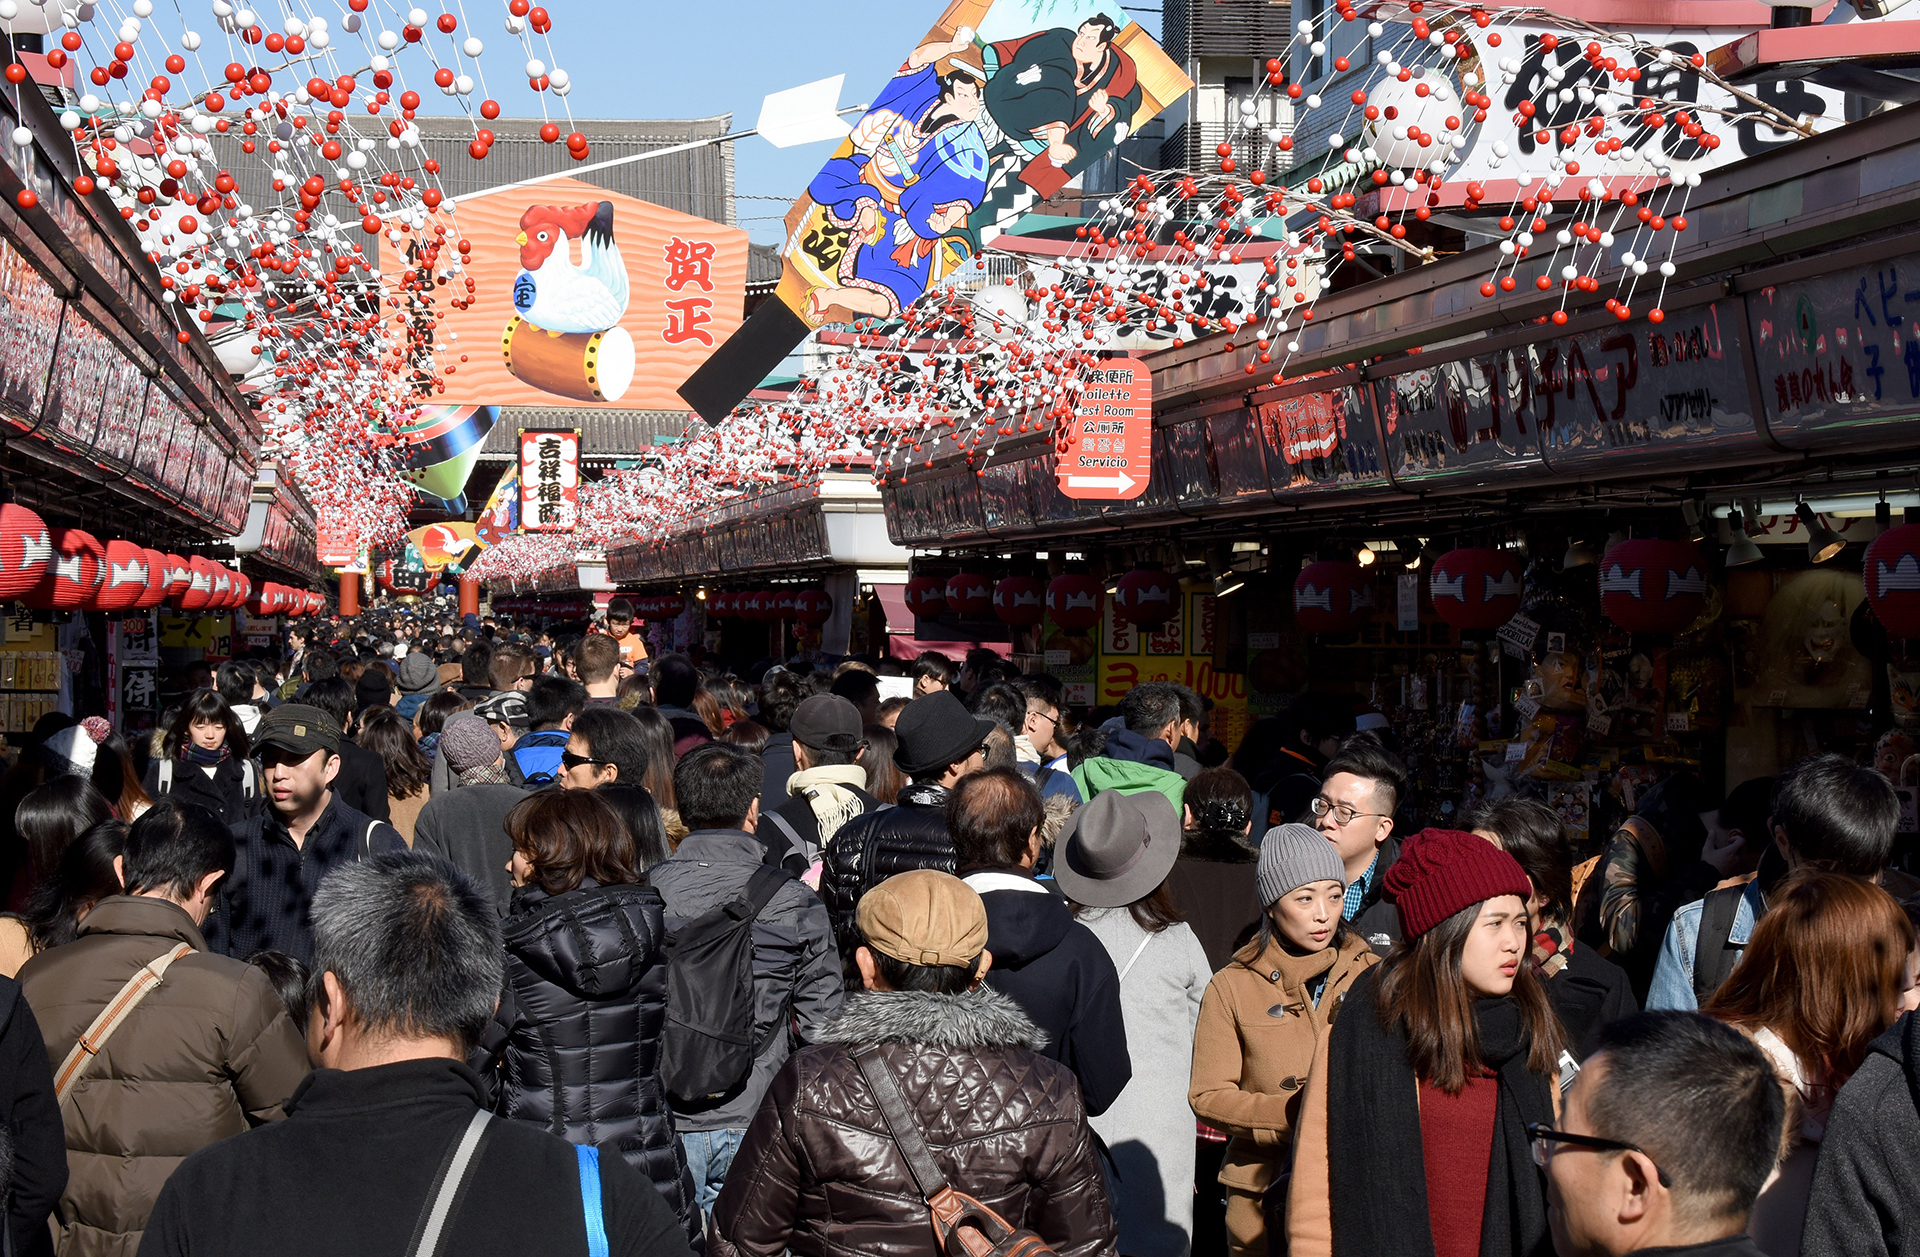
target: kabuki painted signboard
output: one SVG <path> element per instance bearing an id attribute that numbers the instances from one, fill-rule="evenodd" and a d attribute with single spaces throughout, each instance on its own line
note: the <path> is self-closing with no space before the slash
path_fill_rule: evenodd
<path id="1" fill-rule="evenodd" d="M 748 235 L 741 230 L 613 193 L 577 180 L 561 179 L 463 200 L 449 222 L 473 247 L 464 275 L 476 281 L 472 299 L 443 311 L 437 333 L 447 399 L 497 405 L 553 406 L 562 399 L 582 407 L 675 410 L 683 407 L 675 391 L 702 361 L 739 326 L 743 310 Z"/>
<path id="2" fill-rule="evenodd" d="M 709 421 L 720 421 L 810 329 L 862 319 L 892 320 L 972 259 L 1002 228 L 1057 193 L 1193 84 L 1115 0 L 954 0 L 919 45 L 909 53 L 789 213 L 779 300 L 765 305 L 687 384 L 681 395 Z"/>

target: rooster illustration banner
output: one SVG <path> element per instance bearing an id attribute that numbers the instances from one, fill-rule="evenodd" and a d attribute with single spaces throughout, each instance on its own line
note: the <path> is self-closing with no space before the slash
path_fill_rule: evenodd
<path id="1" fill-rule="evenodd" d="M 890 321 L 973 259 L 1003 228 L 1060 191 L 1194 85 L 1116 0 L 951 0 L 944 14 L 873 98 L 872 104 L 789 212 L 778 302 L 768 302 L 681 388 L 681 396 L 709 422 L 720 422 L 812 329 L 864 319 Z"/>
<path id="2" fill-rule="evenodd" d="M 446 383 L 445 400 L 500 405 L 608 407 L 662 410 L 683 409 L 676 391 L 700 363 L 739 326 L 743 315 L 747 257 L 746 232 L 565 178 L 463 201 L 446 221 L 474 246 L 465 270 L 477 289 L 470 306 L 445 310 L 439 329 L 438 357 Z"/>

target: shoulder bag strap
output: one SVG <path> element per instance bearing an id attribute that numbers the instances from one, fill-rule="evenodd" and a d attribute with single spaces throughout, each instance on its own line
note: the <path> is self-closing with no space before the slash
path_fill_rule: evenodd
<path id="1" fill-rule="evenodd" d="M 794 852 L 803 857 L 807 857 L 806 845 L 797 831 L 796 827 L 776 810 L 766 812 L 766 818 L 770 821 L 787 837 Z"/>
<path id="2" fill-rule="evenodd" d="M 1731 973 L 1737 958 L 1728 945 L 1733 923 L 1747 886 L 1743 885 L 1712 890 L 1704 899 L 1694 959 L 1693 986 L 1697 1003 L 1703 1003 L 1715 993 Z"/>
<path id="3" fill-rule="evenodd" d="M 783 866 L 761 864 L 755 869 L 741 897 L 751 909 L 748 915 L 749 928 L 785 883 L 794 880 L 792 873 Z M 783 999 L 779 1014 L 755 1048 L 755 1059 L 774 1041 L 775 1037 L 788 1028 L 792 997 L 790 988 Z"/>
<path id="4" fill-rule="evenodd" d="M 586 1227 L 588 1257 L 610 1257 L 610 1246 L 606 1230 L 602 1197 L 598 1148 L 590 1146 L 576 1146 L 576 1151 L 583 1211 Z"/>
<path id="5" fill-rule="evenodd" d="M 481 1108 L 474 1115 L 458 1140 L 449 1147 L 425 1202 L 412 1241 L 406 1250 L 406 1257 L 436 1257 L 441 1247 L 446 1226 L 472 1174 L 480 1145 L 487 1131 L 493 1115 Z"/>
<path id="6" fill-rule="evenodd" d="M 1156 935 L 1148 933 L 1141 941 L 1133 952 L 1126 965 L 1119 970 L 1118 979 L 1123 982 L 1125 978 L 1146 948 Z"/>
<path id="7" fill-rule="evenodd" d="M 168 952 L 138 969 L 94 1019 L 63 1059 L 55 1076 L 57 1104 L 64 1100 L 112 1035 L 150 991 L 159 985 L 171 964 L 195 950 L 189 943 L 181 942 Z"/>
<path id="8" fill-rule="evenodd" d="M 866 1082 L 892 1138 L 902 1154 L 919 1190 L 930 1202 L 951 1186 L 936 1162 L 905 1100 L 881 1059 L 878 1046 L 870 1045 L 854 1051 L 852 1056 Z"/>
<path id="9" fill-rule="evenodd" d="M 365 852 L 365 858 L 371 859 L 373 855 L 372 846 L 372 839 L 375 831 L 380 822 L 376 820 L 370 820 L 363 837 Z"/>

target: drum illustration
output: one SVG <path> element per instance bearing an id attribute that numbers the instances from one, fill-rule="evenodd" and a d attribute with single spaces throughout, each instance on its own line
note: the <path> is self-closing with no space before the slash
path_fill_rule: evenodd
<path id="1" fill-rule="evenodd" d="M 502 332 L 501 348 L 506 367 L 517 378 L 543 390 L 580 401 L 618 401 L 626 394 L 635 373 L 635 351 L 630 333 L 618 326 L 596 333 L 549 333 L 515 314 Z"/>

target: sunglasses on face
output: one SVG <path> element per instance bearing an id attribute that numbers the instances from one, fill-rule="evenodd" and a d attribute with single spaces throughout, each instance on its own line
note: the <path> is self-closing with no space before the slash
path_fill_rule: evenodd
<path id="1" fill-rule="evenodd" d="M 587 756 L 579 755 L 567 750 L 563 750 L 561 758 L 563 769 L 570 770 L 579 766 L 589 764 L 603 766 L 611 762 Z"/>

